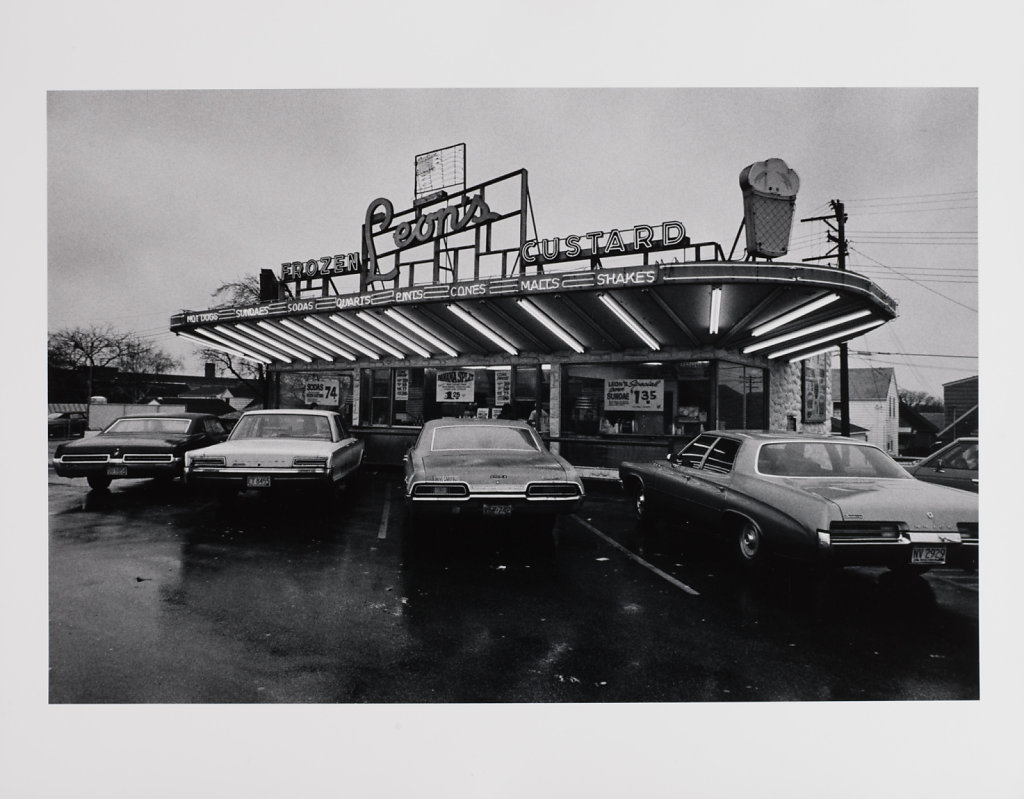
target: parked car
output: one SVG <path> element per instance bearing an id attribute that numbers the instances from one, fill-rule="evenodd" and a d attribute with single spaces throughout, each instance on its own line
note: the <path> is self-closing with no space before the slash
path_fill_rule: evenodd
<path id="1" fill-rule="evenodd" d="M 530 517 L 523 528 L 549 534 L 557 515 L 577 510 L 584 498 L 584 484 L 573 466 L 563 458 L 550 452 L 532 427 L 520 420 L 443 418 L 426 422 L 404 459 L 404 484 L 405 502 L 411 518 L 427 515 L 454 517 L 473 516 L 488 519 Z"/>
<path id="2" fill-rule="evenodd" d="M 975 492 L 979 490 L 978 470 L 979 464 L 978 437 L 965 437 L 956 439 L 927 457 L 906 468 L 909 473 L 920 480 Z"/>
<path id="3" fill-rule="evenodd" d="M 56 412 L 48 414 L 48 438 L 70 438 L 83 435 L 87 427 L 87 421 L 86 414 L 81 412 Z"/>
<path id="4" fill-rule="evenodd" d="M 241 490 L 298 487 L 332 489 L 339 487 L 361 464 L 364 452 L 364 442 L 350 435 L 337 412 L 322 410 L 252 410 L 243 413 L 225 442 L 190 452 L 186 458 L 186 480 L 191 484 L 216 487 L 231 493 Z"/>
<path id="5" fill-rule="evenodd" d="M 130 478 L 158 478 L 171 479 L 182 476 L 186 452 L 224 440 L 227 434 L 217 417 L 211 414 L 182 413 L 120 417 L 95 436 L 59 444 L 52 458 L 56 474 L 65 477 L 86 477 L 91 489 L 107 488 L 113 479 Z"/>
<path id="6" fill-rule="evenodd" d="M 666 461 L 621 464 L 620 477 L 625 491 L 631 496 L 638 521 L 645 525 L 658 516 L 689 520 L 696 529 L 723 534 L 740 563 L 753 567 L 769 554 L 829 565 L 876 565 L 904 571 L 922 571 L 941 564 L 965 565 L 978 555 L 978 500 L 968 493 L 912 479 L 906 470 L 876 446 L 842 437 L 727 431 L 715 431 L 699 435 Z"/>

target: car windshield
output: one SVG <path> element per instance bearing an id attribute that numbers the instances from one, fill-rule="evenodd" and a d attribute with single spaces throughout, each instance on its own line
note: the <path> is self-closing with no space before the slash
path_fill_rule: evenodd
<path id="1" fill-rule="evenodd" d="M 431 441 L 431 451 L 476 450 L 505 450 L 538 451 L 539 447 L 530 430 L 522 428 L 493 425 L 468 425 L 456 426 L 435 427 Z"/>
<path id="2" fill-rule="evenodd" d="M 187 432 L 190 424 L 190 419 L 170 418 L 138 418 L 125 418 L 117 420 L 105 430 L 103 434 L 126 435 L 155 435 L 182 434 Z"/>
<path id="3" fill-rule="evenodd" d="M 817 441 L 764 444 L 759 451 L 757 465 L 758 471 L 764 474 L 799 477 L 858 477 L 881 478 L 910 478 L 909 474 L 887 455 L 877 448 L 845 442 L 824 442 Z"/>
<path id="4" fill-rule="evenodd" d="M 920 464 L 922 466 L 938 468 L 941 463 L 941 468 L 953 469 L 978 470 L 978 442 L 962 442 L 949 447 L 929 457 Z"/>
<path id="5" fill-rule="evenodd" d="M 293 438 L 332 441 L 329 419 L 325 416 L 301 414 L 248 414 L 243 416 L 233 429 L 230 439 Z"/>

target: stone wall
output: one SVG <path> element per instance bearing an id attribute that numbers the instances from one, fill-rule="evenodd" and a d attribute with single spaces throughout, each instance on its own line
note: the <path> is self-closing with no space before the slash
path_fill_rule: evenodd
<path id="1" fill-rule="evenodd" d="M 818 434 L 829 434 L 831 430 L 831 423 L 829 419 L 822 423 L 813 423 L 805 424 L 802 420 L 802 373 L 801 362 L 789 363 L 784 361 L 773 364 L 769 372 L 770 397 L 769 420 L 769 431 L 786 431 L 791 429 L 794 422 L 797 431 Z M 831 365 L 826 371 L 826 407 L 830 416 L 832 405 Z"/>

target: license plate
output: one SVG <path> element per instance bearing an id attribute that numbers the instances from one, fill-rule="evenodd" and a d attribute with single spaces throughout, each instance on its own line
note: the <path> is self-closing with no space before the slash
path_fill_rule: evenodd
<path id="1" fill-rule="evenodd" d="M 946 561 L 946 546 L 916 546 L 912 548 L 911 559 L 911 564 L 944 564 Z"/>
<path id="2" fill-rule="evenodd" d="M 250 475 L 246 477 L 246 488 L 267 488 L 271 486 L 271 477 L 268 475 Z"/>
<path id="3" fill-rule="evenodd" d="M 126 466 L 108 466 L 106 470 L 107 476 L 116 477 L 120 477 L 127 476 L 128 471 Z"/>
<path id="4" fill-rule="evenodd" d="M 488 516 L 510 516 L 512 511 L 512 506 L 507 504 L 495 505 L 483 504 L 483 515 Z"/>

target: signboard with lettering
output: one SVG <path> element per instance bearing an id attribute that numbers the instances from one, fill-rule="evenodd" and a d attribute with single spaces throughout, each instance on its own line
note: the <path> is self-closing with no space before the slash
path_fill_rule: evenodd
<path id="1" fill-rule="evenodd" d="M 660 379 L 605 379 L 604 407 L 605 411 L 662 411 L 664 406 L 664 381 Z"/>
<path id="2" fill-rule="evenodd" d="M 456 369 L 437 373 L 436 384 L 435 400 L 439 402 L 472 402 L 475 397 L 475 372 L 470 370 L 460 370 Z"/>
<path id="3" fill-rule="evenodd" d="M 409 399 L 409 387 L 410 371 L 406 368 L 401 368 L 394 371 L 394 399 L 400 401 Z"/>
<path id="4" fill-rule="evenodd" d="M 339 404 L 340 388 L 340 379 L 326 378 L 324 379 L 310 379 L 305 382 L 304 399 L 306 404 L 313 404 L 335 406 Z"/>
<path id="5" fill-rule="evenodd" d="M 499 408 L 507 403 L 511 403 L 511 370 L 499 370 L 494 373 L 495 377 L 495 403 Z"/>

